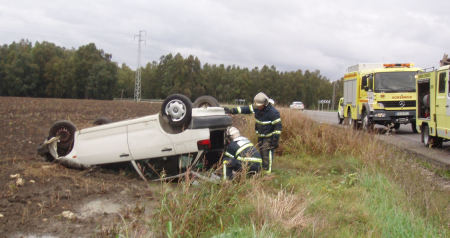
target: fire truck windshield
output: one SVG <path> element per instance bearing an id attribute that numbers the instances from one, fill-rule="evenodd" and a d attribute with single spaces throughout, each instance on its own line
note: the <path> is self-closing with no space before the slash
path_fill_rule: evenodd
<path id="1" fill-rule="evenodd" d="M 409 71 L 407 72 L 381 72 L 375 74 L 374 91 L 377 92 L 415 92 L 415 75 L 418 73 L 413 71 Z"/>

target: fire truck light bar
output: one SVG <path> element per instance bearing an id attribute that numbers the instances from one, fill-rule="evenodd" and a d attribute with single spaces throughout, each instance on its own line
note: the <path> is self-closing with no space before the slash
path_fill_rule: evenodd
<path id="1" fill-rule="evenodd" d="M 400 64 L 399 63 L 395 64 L 384 64 L 382 65 L 386 68 L 403 67 L 412 67 L 415 65 L 412 63 L 404 63 Z"/>

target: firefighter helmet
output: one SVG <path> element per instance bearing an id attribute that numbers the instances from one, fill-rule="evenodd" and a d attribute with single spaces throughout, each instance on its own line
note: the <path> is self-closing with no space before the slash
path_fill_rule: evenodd
<path id="1" fill-rule="evenodd" d="M 259 92 L 254 98 L 254 105 L 258 107 L 263 106 L 267 106 L 269 102 L 269 97 L 265 94 L 263 92 Z"/>
<path id="2" fill-rule="evenodd" d="M 239 130 L 235 127 L 228 127 L 227 132 L 226 131 L 227 136 L 231 138 L 232 139 L 234 139 L 240 136 L 240 134 Z"/>

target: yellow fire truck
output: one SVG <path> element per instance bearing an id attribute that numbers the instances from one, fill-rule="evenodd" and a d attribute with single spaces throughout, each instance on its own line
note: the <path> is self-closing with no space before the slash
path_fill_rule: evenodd
<path id="1" fill-rule="evenodd" d="M 422 69 L 415 67 L 412 63 L 402 64 L 392 64 L 366 63 L 364 64 L 359 64 L 349 67 L 344 77 L 344 119 L 346 124 L 354 128 L 362 128 L 366 130 L 371 130 L 375 124 L 387 126 L 397 129 L 403 124 L 412 123 L 412 131 L 416 132 L 415 120 L 416 110 L 415 75 Z"/>
<path id="2" fill-rule="evenodd" d="M 419 73 L 416 77 L 417 86 L 417 128 L 421 133 L 422 137 L 421 138 L 425 146 L 441 146 L 443 141 L 450 140 L 450 79 L 450 65 L 446 65 L 430 72 Z"/>

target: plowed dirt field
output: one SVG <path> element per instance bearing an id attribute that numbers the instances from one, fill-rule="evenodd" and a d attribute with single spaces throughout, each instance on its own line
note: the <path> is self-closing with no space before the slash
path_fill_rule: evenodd
<path id="1" fill-rule="evenodd" d="M 46 162 L 36 154 L 36 148 L 45 139 L 52 124 L 58 120 L 70 120 L 80 129 L 92 126 L 92 122 L 98 118 L 104 116 L 116 121 L 158 113 L 160 109 L 160 104 L 147 103 L 143 102 L 85 100 L 0 97 L 0 237 L 90 237 L 94 236 L 105 237 L 109 236 L 108 232 L 113 224 L 120 224 L 121 219 L 117 212 L 126 217 L 127 211 L 138 211 L 147 212 L 152 206 L 154 193 L 136 174 L 126 170 L 109 169 L 83 170 L 68 169 L 59 164 Z"/>

